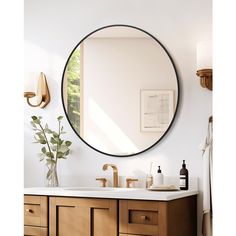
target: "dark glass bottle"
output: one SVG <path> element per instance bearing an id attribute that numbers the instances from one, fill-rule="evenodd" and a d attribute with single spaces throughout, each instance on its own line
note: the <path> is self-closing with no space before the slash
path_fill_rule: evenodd
<path id="1" fill-rule="evenodd" d="M 189 180 L 188 171 L 186 167 L 185 160 L 183 160 L 182 169 L 180 171 L 180 189 L 183 190 L 188 190 L 189 186 Z"/>

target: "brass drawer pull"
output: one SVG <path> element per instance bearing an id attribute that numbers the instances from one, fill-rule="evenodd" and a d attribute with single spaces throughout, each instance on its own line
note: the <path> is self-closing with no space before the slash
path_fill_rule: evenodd
<path id="1" fill-rule="evenodd" d="M 26 209 L 26 212 L 33 213 L 33 210 L 31 209 Z"/>
<path id="2" fill-rule="evenodd" d="M 142 220 L 149 220 L 149 218 L 147 216 L 143 215 L 141 217 Z"/>

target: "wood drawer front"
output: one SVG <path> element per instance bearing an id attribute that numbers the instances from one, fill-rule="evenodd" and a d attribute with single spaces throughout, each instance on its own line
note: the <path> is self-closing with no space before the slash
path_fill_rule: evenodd
<path id="1" fill-rule="evenodd" d="M 24 226 L 24 236 L 48 236 L 48 229 L 46 228 L 38 227 L 28 226 Z"/>
<path id="2" fill-rule="evenodd" d="M 24 196 L 24 225 L 32 226 L 36 226 L 47 227 L 48 225 L 48 198 L 45 196 L 30 196 L 26 195 L 28 196 Z"/>
<path id="3" fill-rule="evenodd" d="M 129 210 L 129 222 L 132 224 L 137 224 L 154 225 L 158 225 L 158 213 L 157 211 L 153 211 L 135 210 Z"/>
<path id="4" fill-rule="evenodd" d="M 120 233 L 129 234 L 134 234 L 138 236 L 138 235 L 157 236 L 158 234 L 158 225 L 159 209 L 158 202 L 150 201 L 144 201 L 124 200 L 120 200 L 119 211 L 120 209 Z"/>

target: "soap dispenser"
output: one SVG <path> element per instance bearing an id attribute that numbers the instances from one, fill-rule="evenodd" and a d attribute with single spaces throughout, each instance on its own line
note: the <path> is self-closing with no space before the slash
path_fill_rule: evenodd
<path id="1" fill-rule="evenodd" d="M 163 176 L 162 172 L 160 168 L 160 166 L 158 166 L 157 174 L 156 179 L 156 184 L 157 186 L 162 185 L 163 185 Z"/>
<path id="2" fill-rule="evenodd" d="M 189 184 L 189 180 L 188 171 L 186 167 L 185 160 L 183 160 L 182 169 L 180 171 L 180 189 L 183 190 L 188 190 Z"/>

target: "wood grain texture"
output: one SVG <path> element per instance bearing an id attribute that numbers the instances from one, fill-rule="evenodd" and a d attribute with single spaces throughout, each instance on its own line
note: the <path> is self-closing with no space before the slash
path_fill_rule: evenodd
<path id="1" fill-rule="evenodd" d="M 197 201 L 196 196 L 187 197 L 170 201 L 144 201 L 122 200 L 119 201 L 119 226 L 120 236 L 138 235 L 159 236 L 197 236 Z"/>
<path id="2" fill-rule="evenodd" d="M 156 201 L 145 201 L 125 200 L 120 200 L 119 203 L 119 217 L 120 215 L 119 222 L 119 227 L 120 233 L 132 234 L 139 235 L 148 235 L 157 236 L 158 234 L 158 204 L 160 204 Z"/>
<path id="3" fill-rule="evenodd" d="M 75 236 L 79 235 L 84 236 L 117 236 L 118 232 L 117 211 L 117 200 L 101 199 L 77 198 L 55 197 L 50 197 L 50 236 Z"/>
<path id="4" fill-rule="evenodd" d="M 169 202 L 168 207 L 167 213 L 168 229 L 168 236 L 197 236 L 197 196 L 195 195 L 196 196 L 187 197 L 179 199 L 172 201 Z"/>
<path id="5" fill-rule="evenodd" d="M 48 197 L 44 196 L 30 196 L 26 195 L 28 196 L 24 196 L 24 225 L 33 226 L 49 227 L 48 226 Z"/>
<path id="6" fill-rule="evenodd" d="M 118 200 L 82 198 L 58 197 L 49 197 L 49 207 L 48 204 L 48 197 L 42 196 L 31 196 L 27 195 L 25 198 L 25 221 L 24 236 L 48 236 L 48 210 L 49 212 L 49 235 L 52 236 L 104 236 L 192 236 L 197 236 L 197 195 L 170 201 Z M 118 208 L 119 210 L 119 224 L 118 221 Z M 118 230 L 118 223 L 119 225 L 119 233 Z"/>
<path id="7" fill-rule="evenodd" d="M 48 230 L 47 228 L 39 227 L 28 226 L 24 226 L 24 236 L 48 236 Z"/>

